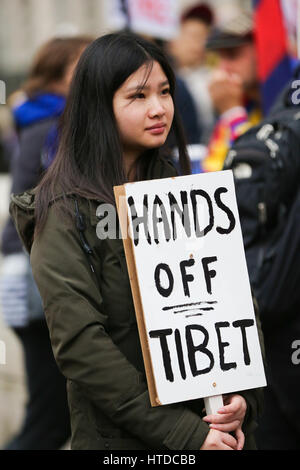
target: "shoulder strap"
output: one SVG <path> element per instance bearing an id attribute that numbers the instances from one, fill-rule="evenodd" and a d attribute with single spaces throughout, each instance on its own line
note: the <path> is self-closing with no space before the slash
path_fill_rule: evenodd
<path id="1" fill-rule="evenodd" d="M 87 255 L 88 259 L 91 269 L 91 270 L 95 275 L 95 271 L 91 258 L 91 254 L 92 256 L 93 252 L 85 237 L 84 232 L 85 232 L 87 227 L 84 215 L 80 213 L 77 199 L 78 198 L 74 197 L 75 209 L 76 228 L 77 228 L 84 253 Z"/>

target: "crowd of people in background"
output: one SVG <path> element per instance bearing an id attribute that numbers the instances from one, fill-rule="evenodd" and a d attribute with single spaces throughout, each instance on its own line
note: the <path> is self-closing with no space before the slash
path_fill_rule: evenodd
<path id="1" fill-rule="evenodd" d="M 215 12 L 206 4 L 200 3 L 182 12 L 178 37 L 163 43 L 155 38 L 151 38 L 167 55 L 176 74 L 177 86 L 174 98 L 181 116 L 191 160 L 193 173 L 219 171 L 223 169 L 226 157 L 234 142 L 249 129 L 262 121 L 263 115 L 257 69 L 257 59 L 254 34 L 253 15 L 247 11 L 240 11 L 233 19 L 217 24 Z M 1 303 L 5 324 L 15 332 L 23 348 L 28 391 L 24 422 L 18 433 L 5 445 L 5 449 L 60 449 L 70 437 L 70 428 L 65 379 L 58 369 L 53 356 L 40 296 L 33 279 L 28 256 L 24 252 L 13 223 L 9 218 L 2 233 L 1 248 L 3 258 L 1 272 Z M 12 179 L 12 193 L 21 193 L 36 186 L 55 158 L 59 139 L 59 120 L 63 112 L 74 71 L 80 56 L 93 39 L 85 36 L 76 36 L 71 38 L 56 38 L 43 45 L 36 55 L 25 83 L 18 92 L 9 99 L 10 111 L 8 121 L 9 125 L 1 128 L 0 171 L 10 171 Z M 169 148 L 176 167 L 176 142 L 171 133 L 165 145 Z M 274 442 L 281 449 L 276 434 L 278 426 L 274 418 L 273 428 L 267 427 L 271 417 L 267 416 L 264 428 L 275 435 Z M 293 448 L 300 449 L 300 436 L 294 431 Z M 285 430 L 291 430 L 288 416 L 286 422 L 278 424 Z M 263 450 L 265 444 L 263 436 L 259 434 L 259 447 Z"/>

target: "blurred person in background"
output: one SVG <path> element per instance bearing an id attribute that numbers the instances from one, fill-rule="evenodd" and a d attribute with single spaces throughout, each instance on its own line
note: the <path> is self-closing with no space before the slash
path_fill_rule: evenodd
<path id="1" fill-rule="evenodd" d="M 7 173 L 9 170 L 9 156 L 16 143 L 16 138 L 13 121 L 9 107 L 5 105 L 1 105 L 0 108 L 0 173 Z"/>
<path id="2" fill-rule="evenodd" d="M 186 84 L 180 76 L 176 75 L 176 84 L 175 97 L 174 97 L 179 113 L 182 123 L 188 148 L 192 148 L 199 144 L 201 138 L 202 132 L 202 128 L 199 121 L 197 113 L 196 105 L 195 101 Z M 167 144 L 172 150 L 176 145 L 175 139 L 173 133 L 173 132 L 168 135 Z"/>
<path id="3" fill-rule="evenodd" d="M 202 2 L 184 10 L 181 16 L 179 35 L 168 43 L 168 51 L 174 61 L 178 73 L 185 82 L 194 99 L 200 125 L 202 130 L 201 139 L 201 143 L 207 144 L 215 121 L 214 111 L 208 88 L 212 70 L 206 63 L 206 43 L 214 21 L 214 14 L 211 8 Z"/>
<path id="4" fill-rule="evenodd" d="M 210 140 L 207 155 L 203 163 L 204 171 L 217 171 L 222 170 L 224 161 L 228 151 L 234 140 L 252 126 L 258 124 L 263 117 L 261 106 L 260 87 L 257 72 L 257 57 L 253 31 L 253 18 L 250 12 L 241 11 L 237 15 L 226 22 L 220 27 L 215 29 L 210 36 L 207 43 L 207 48 L 216 52 L 219 58 L 218 66 L 214 72 L 209 86 L 209 90 L 212 101 L 219 118 Z"/>
<path id="5" fill-rule="evenodd" d="M 212 92 L 219 107 L 221 118 L 215 134 L 213 144 L 221 143 L 220 147 L 211 148 L 212 152 L 209 169 L 217 170 L 222 168 L 223 155 L 227 153 L 228 145 L 233 144 L 226 160 L 225 169 L 231 169 L 234 175 L 237 200 L 251 285 L 257 299 L 265 342 L 267 386 L 264 390 L 264 411 L 258 423 L 256 435 L 259 450 L 285 450 L 300 449 L 299 427 L 299 371 L 297 367 L 299 355 L 297 336 L 299 325 L 297 289 L 299 266 L 297 255 L 299 251 L 299 126 L 299 102 L 293 100 L 293 82 L 299 80 L 299 69 L 288 83 L 297 61 L 291 59 L 291 49 L 286 40 L 286 32 L 282 25 L 284 18 L 280 2 L 274 0 L 269 10 L 269 2 L 261 0 L 254 11 L 256 50 L 252 41 L 251 22 L 239 16 L 240 20 L 212 36 L 210 46 L 220 51 L 220 74 L 212 85 Z M 254 122 L 253 115 L 255 108 L 266 116 L 254 129 L 247 130 Z M 233 34 L 234 30 L 244 34 L 239 40 Z M 286 89 L 280 93 L 280 88 L 286 80 Z M 298 13 L 294 3 L 294 16 Z M 245 101 L 242 107 L 242 96 Z"/>
<path id="6" fill-rule="evenodd" d="M 4 319 L 7 326 L 13 329 L 20 341 L 23 348 L 28 394 L 23 425 L 16 436 L 4 447 L 8 450 L 44 450 L 61 448 L 70 437 L 70 425 L 65 380 L 59 371 L 54 360 L 40 296 L 33 279 L 28 256 L 24 252 L 13 222 L 9 218 L 2 234 L 2 248 L 3 260 L 1 274 L 1 300 Z M 12 179 L 12 192 L 20 193 L 38 185 L 43 169 L 51 163 L 45 159 L 43 164 L 43 154 L 50 156 L 50 160 L 54 158 L 58 137 L 58 121 L 64 109 L 74 70 L 82 52 L 91 41 L 89 37 L 54 38 L 40 48 L 32 64 L 28 78 L 21 90 L 24 94 L 23 101 L 13 108 L 13 114 L 18 142 L 10 159 Z"/>

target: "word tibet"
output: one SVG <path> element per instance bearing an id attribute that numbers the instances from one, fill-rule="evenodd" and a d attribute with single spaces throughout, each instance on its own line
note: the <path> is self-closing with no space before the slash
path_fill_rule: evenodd
<path id="1" fill-rule="evenodd" d="M 222 200 L 222 194 L 227 193 L 228 189 L 224 187 L 219 187 L 214 192 L 213 197 L 210 196 L 207 191 L 200 189 L 194 189 L 190 191 L 180 191 L 180 202 L 171 191 L 167 194 L 168 202 L 163 202 L 160 196 L 155 195 L 150 209 L 148 193 L 143 195 L 143 209 L 141 214 L 138 214 L 136 202 L 132 196 L 128 197 L 127 201 L 129 206 L 132 223 L 134 244 L 138 246 L 141 236 L 141 232 L 140 228 L 143 228 L 146 239 L 150 246 L 153 241 L 158 245 L 160 241 L 159 232 L 161 226 L 163 230 L 164 237 L 167 242 L 171 240 L 175 241 L 179 236 L 179 232 L 178 219 L 183 229 L 187 238 L 196 237 L 203 237 L 213 229 L 215 225 L 215 212 L 216 208 L 224 213 L 228 219 L 227 226 L 216 226 L 216 230 L 219 234 L 223 235 L 231 233 L 235 227 L 236 221 L 233 212 Z"/>
<path id="2" fill-rule="evenodd" d="M 231 327 L 229 322 L 218 322 L 214 325 L 217 337 L 218 351 L 214 354 L 212 349 L 209 349 L 209 332 L 205 327 L 198 324 L 187 325 L 185 328 L 185 339 L 188 355 L 188 361 L 193 377 L 209 373 L 214 367 L 216 360 L 215 356 L 218 357 L 220 368 L 223 372 L 238 368 L 236 362 L 227 362 L 225 359 L 225 349 L 231 346 L 229 342 L 223 339 L 221 330 L 223 330 Z M 176 346 L 177 360 L 182 380 L 187 379 L 186 364 L 183 352 L 182 338 L 183 334 L 177 329 L 173 330 L 169 327 L 168 329 L 154 330 L 150 331 L 149 335 L 151 339 L 158 339 L 160 343 L 161 354 L 166 380 L 174 383 L 174 376 L 172 362 L 175 358 L 171 356 L 169 348 L 168 337 L 173 337 Z M 247 328 L 254 327 L 254 319 L 243 319 L 232 322 L 232 328 L 240 330 L 241 336 L 241 346 L 243 353 L 243 358 L 245 366 L 251 365 L 251 358 L 249 352 L 247 337 Z M 205 356 L 206 360 L 206 364 L 203 368 L 198 364 L 199 360 L 197 362 L 197 356 Z M 199 332 L 202 338 L 199 342 Z M 196 341 L 195 334 L 197 334 L 198 339 Z"/>

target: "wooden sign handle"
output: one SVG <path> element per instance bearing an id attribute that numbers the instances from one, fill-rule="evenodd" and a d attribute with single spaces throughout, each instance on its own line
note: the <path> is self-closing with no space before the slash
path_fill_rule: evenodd
<path id="1" fill-rule="evenodd" d="M 216 414 L 217 414 L 217 411 L 224 405 L 223 400 L 223 396 L 221 395 L 214 395 L 216 396 L 205 397 L 204 399 L 205 407 L 207 415 Z"/>
<path id="2" fill-rule="evenodd" d="M 140 292 L 135 262 L 134 252 L 132 244 L 132 240 L 128 235 L 128 225 L 129 227 L 128 219 L 127 206 L 124 204 L 120 204 L 121 198 L 125 199 L 126 195 L 125 188 L 124 186 L 115 186 L 114 190 L 121 229 L 125 254 L 132 293 L 136 315 L 137 322 L 145 368 L 151 405 L 154 407 L 161 406 L 157 392 L 149 346 L 148 341 Z"/>

